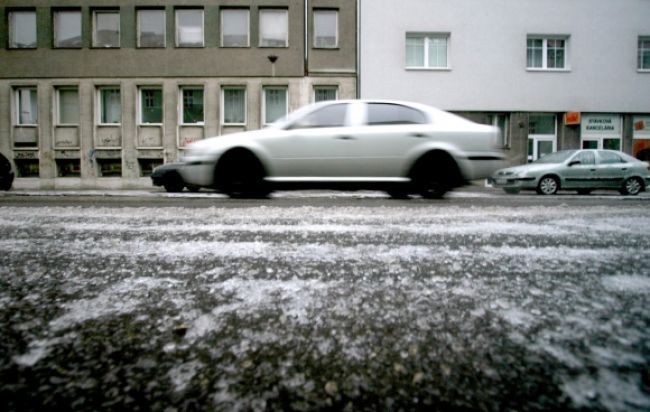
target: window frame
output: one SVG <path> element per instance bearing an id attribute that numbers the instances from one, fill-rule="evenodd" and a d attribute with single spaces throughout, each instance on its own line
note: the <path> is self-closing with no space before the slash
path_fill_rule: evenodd
<path id="1" fill-rule="evenodd" d="M 313 45 L 312 45 L 314 49 L 339 49 L 339 14 L 340 14 L 338 9 L 323 9 L 315 8 L 312 15 L 313 21 L 312 35 L 313 37 Z M 332 46 L 318 45 L 317 40 L 317 33 L 316 14 L 319 13 L 335 13 L 335 44 Z"/>
<path id="2" fill-rule="evenodd" d="M 451 33 L 447 32 L 407 32 L 405 36 L 405 47 L 404 49 L 405 53 L 404 57 L 405 67 L 406 70 L 445 71 L 451 71 L 450 52 L 450 45 Z M 409 66 L 407 63 L 407 44 L 409 38 L 419 38 L 424 40 L 423 46 L 423 54 L 424 66 Z M 446 44 L 446 51 L 445 55 L 446 61 L 446 66 L 429 66 L 429 42 L 434 39 L 444 39 Z"/>
<path id="3" fill-rule="evenodd" d="M 164 124 L 164 93 L 162 85 L 142 85 L 138 87 L 138 98 L 137 111 L 138 115 L 137 119 L 140 126 L 160 126 Z M 160 104 L 161 116 L 160 122 L 144 122 L 143 116 L 144 114 L 143 108 L 144 100 L 144 91 L 161 91 L 161 100 Z"/>
<path id="4" fill-rule="evenodd" d="M 272 124 L 287 115 L 289 111 L 289 90 L 288 86 L 276 85 L 270 85 L 268 86 L 263 86 L 262 91 L 262 124 L 265 126 Z M 267 92 L 273 90 L 283 90 L 285 93 L 285 108 L 284 113 L 285 114 L 270 122 L 267 119 Z"/>
<path id="5" fill-rule="evenodd" d="M 52 11 L 53 15 L 52 22 L 53 23 L 52 30 L 52 40 L 53 48 L 58 49 L 79 49 L 83 47 L 83 17 L 81 9 L 76 8 L 74 9 L 55 9 Z M 78 45 L 60 45 L 60 41 L 62 41 L 58 38 L 59 18 L 64 13 L 73 13 L 77 15 L 79 20 L 79 38 L 80 40 Z"/>
<path id="6" fill-rule="evenodd" d="M 137 48 L 166 48 L 167 42 L 167 11 L 163 8 L 137 8 L 136 11 L 136 44 Z M 147 45 L 142 46 L 141 41 L 141 12 L 162 12 L 163 17 L 162 20 L 162 30 L 163 38 L 161 46 Z"/>
<path id="7" fill-rule="evenodd" d="M 289 39 L 290 35 L 289 30 L 289 10 L 286 8 L 280 8 L 267 7 L 259 9 L 258 18 L 259 19 L 258 24 L 258 47 L 263 48 L 289 48 Z M 283 12 L 286 17 L 286 31 L 285 36 L 284 45 L 266 45 L 262 44 L 263 40 L 263 34 L 262 25 L 263 23 L 262 14 L 266 12 Z"/>
<path id="8" fill-rule="evenodd" d="M 241 8 L 233 7 L 229 7 L 225 8 L 220 8 L 220 47 L 225 48 L 251 48 L 251 16 L 250 9 L 242 7 Z M 245 11 L 247 15 L 246 18 L 246 37 L 247 37 L 245 46 L 235 45 L 225 45 L 224 40 L 224 13 L 232 11 Z"/>
<path id="9" fill-rule="evenodd" d="M 225 85 L 227 86 L 222 86 L 221 91 L 220 117 L 222 125 L 227 126 L 245 126 L 247 122 L 247 112 L 248 108 L 247 97 L 247 91 L 245 86 L 229 85 Z M 237 90 L 243 92 L 244 111 L 243 112 L 243 122 L 226 122 L 225 113 L 226 110 L 225 93 L 228 90 Z"/>
<path id="10" fill-rule="evenodd" d="M 92 48 L 105 49 L 112 49 L 121 47 L 121 17 L 119 9 L 93 9 L 92 12 Z M 113 45 L 105 44 L 104 45 L 98 44 L 98 21 L 99 15 L 103 14 L 108 15 L 117 15 L 117 45 Z"/>
<path id="11" fill-rule="evenodd" d="M 645 54 L 650 55 L 650 35 L 642 35 L 638 36 L 637 45 L 637 71 L 643 73 L 650 73 L 650 65 L 647 67 L 643 67 L 643 55 Z M 642 47 L 641 42 L 648 42 L 648 48 Z"/>
<path id="12" fill-rule="evenodd" d="M 80 109 L 81 111 L 80 98 L 79 87 L 75 85 L 67 85 L 65 86 L 56 86 L 55 89 L 54 120 L 55 120 L 54 124 L 57 126 L 79 126 L 81 122 L 81 117 Z M 76 91 L 77 95 L 77 105 L 78 103 L 77 112 L 77 123 L 70 123 L 62 122 L 61 119 L 62 110 L 61 109 L 61 91 Z"/>
<path id="13" fill-rule="evenodd" d="M 202 8 L 178 8 L 174 10 L 175 16 L 175 48 L 205 48 L 205 10 Z M 181 27 L 179 23 L 179 12 L 185 12 L 188 11 L 197 11 L 201 13 L 201 45 L 185 45 L 180 43 L 180 29 Z"/>
<path id="14" fill-rule="evenodd" d="M 313 88 L 312 96 L 312 100 L 314 103 L 328 101 L 334 101 L 339 100 L 339 86 L 337 85 L 314 85 Z M 326 100 L 316 100 L 318 90 L 326 90 L 330 91 L 333 90 L 335 95 L 334 99 Z"/>
<path id="15" fill-rule="evenodd" d="M 14 88 L 14 92 L 15 116 L 14 120 L 16 126 L 25 127 L 38 127 L 39 122 L 38 93 L 38 87 L 36 86 L 24 85 L 26 86 L 19 86 Z M 35 120 L 32 112 L 30 111 L 31 117 L 30 115 L 30 120 L 34 119 L 36 122 L 27 122 L 23 123 L 21 120 L 21 105 L 22 101 L 21 96 L 21 90 L 30 90 L 30 109 L 35 108 Z M 35 107 L 31 103 L 32 96 L 31 92 L 33 91 L 35 92 L 35 96 L 36 102 Z"/>
<path id="16" fill-rule="evenodd" d="M 122 97 L 123 97 L 120 85 L 103 85 L 97 87 L 96 100 L 97 115 L 96 118 L 97 125 L 102 126 L 121 126 L 123 121 L 123 112 L 122 114 L 123 106 Z M 104 122 L 104 113 L 103 92 L 116 90 L 119 92 L 120 100 L 120 109 L 119 111 L 120 115 L 119 122 Z"/>
<path id="17" fill-rule="evenodd" d="M 205 87 L 201 85 L 180 85 L 179 88 L 179 99 L 178 108 L 179 112 L 178 116 L 179 120 L 178 124 L 181 126 L 201 126 L 205 125 L 205 118 L 206 98 Z M 185 102 L 184 99 L 184 90 L 200 90 L 203 92 L 202 101 L 202 120 L 199 122 L 187 123 L 185 122 L 184 113 Z"/>
<path id="18" fill-rule="evenodd" d="M 7 49 L 34 49 L 38 48 L 38 16 L 35 9 L 25 9 L 11 10 L 7 10 Z M 15 30 L 16 25 L 13 16 L 16 14 L 26 14 L 28 13 L 34 15 L 34 25 L 33 29 L 34 41 L 33 46 L 19 46 L 13 43 L 15 36 Z"/>
<path id="19" fill-rule="evenodd" d="M 537 71 L 548 72 L 568 72 L 571 70 L 569 57 L 570 47 L 570 35 L 546 35 L 528 34 L 526 40 L 526 70 L 533 72 Z M 555 67 L 548 67 L 549 47 L 549 41 L 556 41 L 558 40 L 564 41 L 564 45 L 563 49 L 564 53 L 564 66 L 559 68 Z M 530 47 L 528 42 L 532 40 L 542 40 L 542 66 L 540 67 L 529 66 L 529 53 Z"/>

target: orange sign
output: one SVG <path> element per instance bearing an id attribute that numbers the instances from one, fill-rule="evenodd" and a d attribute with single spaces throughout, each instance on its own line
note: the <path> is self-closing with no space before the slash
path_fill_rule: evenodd
<path id="1" fill-rule="evenodd" d="M 581 121 L 581 113 L 579 112 L 566 112 L 564 116 L 564 121 L 565 125 L 580 125 Z"/>

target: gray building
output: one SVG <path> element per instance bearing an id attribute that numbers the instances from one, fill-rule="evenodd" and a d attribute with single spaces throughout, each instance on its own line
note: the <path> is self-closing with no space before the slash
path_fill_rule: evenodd
<path id="1" fill-rule="evenodd" d="M 2 0 L 0 7 L 0 151 L 12 160 L 18 176 L 14 186 L 26 188 L 125 188 L 151 185 L 148 176 L 156 165 L 179 159 L 187 143 L 206 137 L 259 128 L 297 108 L 314 101 L 355 97 L 357 93 L 357 3 L 349 0 L 104 0 Z"/>
<path id="2" fill-rule="evenodd" d="M 553 150 L 585 147 L 619 149 L 644 159 L 650 159 L 650 2 L 646 0 L 490 0 L 408 0 L 360 0 L 360 96 L 366 98 L 389 98 L 421 102 L 458 113 L 477 121 L 501 126 L 503 136 L 502 145 L 513 164 L 525 163 Z"/>

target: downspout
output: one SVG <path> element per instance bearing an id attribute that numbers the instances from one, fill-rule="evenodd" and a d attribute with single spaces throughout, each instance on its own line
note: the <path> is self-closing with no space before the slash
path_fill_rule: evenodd
<path id="1" fill-rule="evenodd" d="M 309 0 L 304 0 L 304 73 L 306 77 L 309 73 L 308 64 L 309 55 L 308 36 L 308 16 Z"/>
<path id="2" fill-rule="evenodd" d="M 361 71 L 361 8 L 360 4 L 361 0 L 356 0 L 356 11 L 357 15 L 356 17 L 357 23 L 356 34 L 356 67 L 356 96 L 358 100 L 361 96 L 361 75 L 360 77 Z"/>

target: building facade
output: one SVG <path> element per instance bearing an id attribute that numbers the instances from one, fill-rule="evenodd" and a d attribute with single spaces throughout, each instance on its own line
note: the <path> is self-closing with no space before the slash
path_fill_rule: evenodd
<path id="1" fill-rule="evenodd" d="M 76 0 L 2 0 L 0 8 L 0 151 L 10 158 L 17 173 L 16 188 L 125 188 L 151 185 L 148 176 L 155 166 L 178 159 L 188 143 L 208 137 L 263 127 L 287 113 L 313 101 L 357 97 L 357 3 L 347 0 Z"/>
<path id="2" fill-rule="evenodd" d="M 502 145 L 512 164 L 522 164 L 555 150 L 581 148 L 605 148 L 618 149 L 650 161 L 650 3 L 646 0 L 544 0 L 456 0 L 360 0 L 360 96 L 366 98 L 386 98 L 417 101 L 455 112 L 478 122 L 495 124 L 502 129 Z"/>

